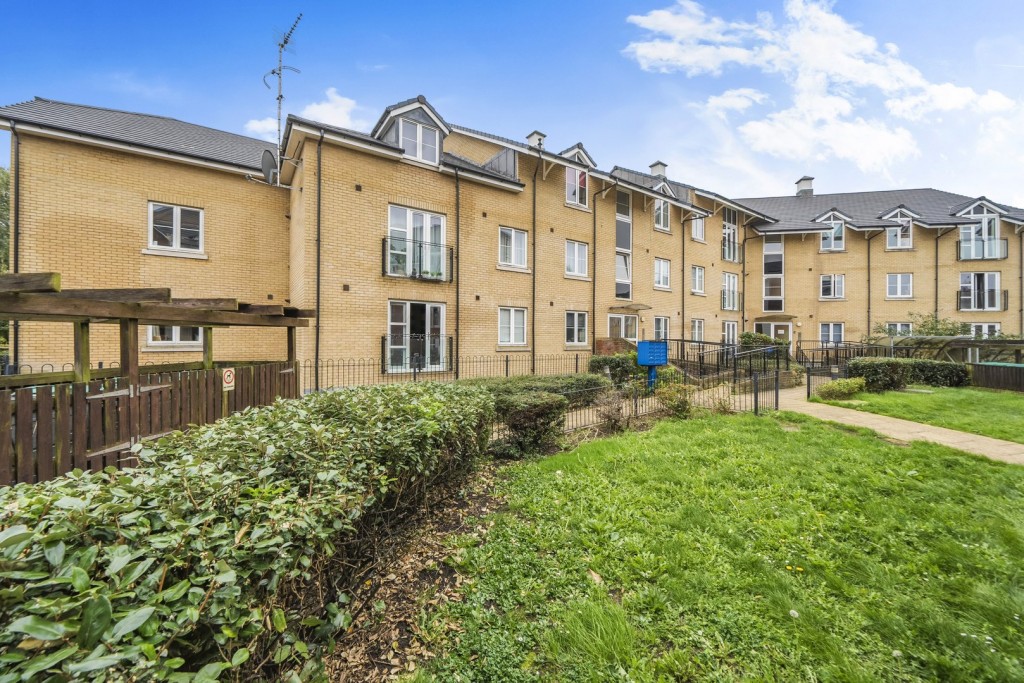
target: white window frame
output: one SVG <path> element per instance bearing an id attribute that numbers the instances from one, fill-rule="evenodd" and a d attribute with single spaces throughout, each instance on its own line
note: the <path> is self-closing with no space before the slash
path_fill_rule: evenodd
<path id="1" fill-rule="evenodd" d="M 960 230 L 960 260 L 981 260 L 1002 258 L 1000 231 L 1000 218 L 998 214 L 989 213 L 987 208 L 980 204 L 972 209 L 968 215 L 973 218 L 978 218 L 979 222 L 975 224 L 961 225 Z M 968 253 L 966 258 L 964 257 L 965 247 Z"/>
<path id="2" fill-rule="evenodd" d="M 654 260 L 654 288 L 662 290 L 671 290 L 671 260 L 656 257 Z"/>
<path id="3" fill-rule="evenodd" d="M 819 324 L 819 339 L 822 345 L 834 345 L 842 343 L 845 339 L 845 323 L 837 322 L 823 322 Z M 838 338 L 836 338 L 836 331 L 838 331 Z"/>
<path id="4" fill-rule="evenodd" d="M 655 199 L 654 206 L 654 229 L 663 232 L 671 232 L 671 205 L 666 199 Z"/>
<path id="5" fill-rule="evenodd" d="M 587 194 L 589 186 L 589 172 L 572 167 L 566 165 L 565 169 L 566 177 L 566 187 L 565 200 L 567 204 L 587 208 L 588 206 L 588 199 Z M 571 197 L 575 193 L 575 198 Z"/>
<path id="6" fill-rule="evenodd" d="M 776 313 L 785 311 L 785 252 L 784 235 L 766 235 L 763 240 L 762 271 L 762 311 L 768 313 Z M 768 256 L 780 255 L 780 273 L 767 274 Z M 779 295 L 768 295 L 768 287 L 769 281 L 778 278 L 780 291 Z M 772 248 L 777 244 L 778 246 L 777 252 Z M 773 303 L 778 302 L 777 307 Z M 774 305 L 769 305 L 770 301 Z M 778 241 L 774 241 L 777 237 Z"/>
<path id="7" fill-rule="evenodd" d="M 624 333 L 624 335 L 628 327 L 626 322 L 629 318 L 633 321 L 634 331 L 634 336 L 632 337 L 623 336 L 622 338 L 631 341 L 636 342 L 638 338 L 639 322 L 639 318 L 637 315 L 627 314 L 608 314 L 608 336 L 612 338 L 611 328 L 613 319 L 618 319 L 620 322 L 620 326 Z"/>
<path id="8" fill-rule="evenodd" d="M 147 325 L 147 347 L 149 347 L 172 350 L 176 349 L 181 350 L 201 350 L 203 346 L 204 329 L 197 325 L 176 325 L 172 326 L 164 325 Z M 199 337 L 197 341 L 180 341 L 181 331 L 182 327 L 194 327 L 199 329 Z M 158 340 L 153 337 L 157 327 L 171 327 L 173 340 Z"/>
<path id="9" fill-rule="evenodd" d="M 422 337 L 426 341 L 433 337 L 438 337 L 438 353 L 436 358 L 430 358 L 428 345 L 423 371 L 435 371 L 445 369 L 447 350 L 446 325 L 446 303 L 417 300 L 389 299 L 387 303 L 387 355 L 386 364 L 389 373 L 413 372 L 413 354 L 410 346 L 413 337 Z M 411 308 L 415 305 L 424 305 L 424 332 L 411 332 Z M 429 330 L 431 325 L 430 317 L 432 312 L 437 314 L 440 324 L 438 333 L 432 335 Z M 392 364 L 392 352 L 397 349 L 403 349 L 404 364 L 400 365 Z M 396 321 L 393 317 L 394 306 L 401 306 L 403 321 Z M 401 327 L 402 332 L 396 335 L 395 326 Z M 400 337 L 401 344 L 395 345 L 396 336 Z"/>
<path id="10" fill-rule="evenodd" d="M 999 311 L 1003 309 L 1001 282 L 1001 271 L 972 271 L 970 272 L 961 272 L 960 287 L 960 297 L 962 301 L 964 291 L 970 291 L 971 303 L 972 307 L 968 308 L 958 307 L 962 311 Z M 985 284 L 985 305 L 981 307 L 974 307 L 978 291 L 975 287 L 975 282 L 980 274 Z M 996 300 L 994 306 L 989 306 L 987 292 L 994 291 Z M 965 290 L 964 277 L 969 277 L 969 285 Z"/>
<path id="11" fill-rule="evenodd" d="M 739 326 L 737 321 L 722 321 L 722 343 L 730 345 L 734 345 L 738 343 Z"/>
<path id="12" fill-rule="evenodd" d="M 633 236 L 632 215 L 632 194 L 626 191 L 619 190 L 616 194 L 616 199 L 615 266 L 615 281 L 616 285 L 615 298 L 622 300 L 632 300 L 632 252 Z M 618 242 L 618 224 L 619 220 L 629 225 L 629 247 L 619 247 Z M 629 206 L 627 214 L 619 213 L 618 202 L 619 192 L 627 197 Z M 629 296 L 623 297 L 618 296 L 618 284 L 625 284 L 629 286 Z M 618 266 L 620 258 L 624 260 L 626 273 L 624 277 L 620 277 Z"/>
<path id="13" fill-rule="evenodd" d="M 588 344 L 588 313 L 580 311 L 566 311 L 565 322 L 565 344 L 568 346 L 582 346 Z M 582 329 L 582 335 L 579 333 Z M 571 318 L 572 324 L 569 323 Z"/>
<path id="14" fill-rule="evenodd" d="M 722 214 L 723 226 L 723 243 L 722 256 L 723 260 L 735 263 L 739 263 L 741 259 L 738 237 L 739 233 L 738 228 L 739 213 L 734 209 L 725 207 Z"/>
<path id="15" fill-rule="evenodd" d="M 691 318 L 691 341 L 704 341 L 705 320 L 703 319 Z"/>
<path id="16" fill-rule="evenodd" d="M 908 299 L 913 298 L 913 273 L 887 273 L 887 299 Z M 905 288 L 906 293 L 903 293 Z"/>
<path id="17" fill-rule="evenodd" d="M 691 224 L 691 238 L 696 241 L 702 242 L 706 242 L 705 233 L 705 224 L 703 216 L 702 217 L 692 219 Z"/>
<path id="18" fill-rule="evenodd" d="M 527 345 L 527 322 L 526 318 L 527 308 L 511 307 L 499 307 L 498 312 L 498 345 L 505 347 L 523 347 Z M 502 316 L 508 314 L 508 322 L 507 326 L 502 323 Z M 503 327 L 507 327 L 508 332 L 508 336 L 503 340 Z M 521 330 L 521 340 L 517 337 L 516 332 Z M 517 318 L 521 318 L 521 325 L 517 325 Z"/>
<path id="19" fill-rule="evenodd" d="M 913 249 L 913 218 L 904 212 L 899 210 L 892 219 L 901 223 L 901 227 L 890 227 L 886 228 L 886 249 L 891 250 Z"/>
<path id="20" fill-rule="evenodd" d="M 444 215 L 393 204 L 389 204 L 387 216 L 388 245 L 387 268 L 389 277 L 409 277 L 418 276 L 426 279 L 443 280 L 447 278 L 448 265 L 446 255 L 446 219 Z M 392 270 L 391 254 L 404 253 L 406 261 L 404 270 Z M 440 219 L 440 235 L 437 242 L 426 238 L 433 229 L 432 223 L 435 218 Z M 392 224 L 393 211 L 405 212 L 405 226 Z M 415 215 L 423 215 L 423 223 L 421 227 L 420 239 L 416 239 L 414 220 Z M 403 252 L 398 249 L 395 240 L 402 240 L 405 248 Z M 423 275 L 424 271 L 429 274 L 439 272 L 440 276 L 432 275 Z M 439 266 L 439 271 L 432 269 L 434 265 Z M 427 262 L 436 259 L 434 263 Z"/>
<path id="21" fill-rule="evenodd" d="M 970 323 L 970 336 L 977 338 L 979 337 L 984 339 L 1001 334 L 1001 323 L 995 322 L 991 322 L 989 323 Z"/>
<path id="22" fill-rule="evenodd" d="M 432 165 L 439 165 L 441 141 L 440 131 L 436 128 L 410 119 L 399 117 L 398 122 L 398 144 L 403 150 L 404 155 Z M 416 154 L 411 154 L 405 150 L 405 129 L 410 126 L 416 129 Z M 424 157 L 424 142 L 427 132 L 432 133 L 434 138 L 434 152 L 435 158 L 431 160 Z"/>
<path id="23" fill-rule="evenodd" d="M 691 265 L 691 292 L 697 294 L 705 294 L 705 267 L 701 266 Z"/>
<path id="24" fill-rule="evenodd" d="M 666 316 L 654 316 L 654 341 L 660 341 L 670 339 L 670 318 Z"/>
<path id="25" fill-rule="evenodd" d="M 589 254 L 589 246 L 587 243 L 566 239 L 565 275 L 579 277 L 587 277 L 589 270 L 588 264 Z M 582 264 L 582 270 L 579 269 Z"/>
<path id="26" fill-rule="evenodd" d="M 734 273 L 723 272 L 722 287 L 721 310 L 734 311 L 739 310 L 739 292 L 738 288 L 739 284 L 739 275 Z"/>
<path id="27" fill-rule="evenodd" d="M 824 274 L 820 275 L 819 286 L 819 298 L 830 300 L 838 300 L 845 299 L 845 274 Z M 831 294 L 825 294 L 825 287 L 826 277 L 830 284 Z"/>
<path id="28" fill-rule="evenodd" d="M 499 226 L 498 259 L 498 264 L 505 267 L 521 269 L 527 269 L 529 261 L 529 244 L 527 231 L 509 227 Z M 510 235 L 510 245 L 509 249 L 511 260 L 503 260 L 502 249 L 502 235 L 506 233 Z M 517 239 L 521 237 L 522 241 L 522 247 L 521 251 L 522 263 L 517 263 L 517 257 L 519 254 L 517 248 Z"/>
<path id="29" fill-rule="evenodd" d="M 205 253 L 205 210 L 197 207 L 170 204 L 165 202 L 149 201 L 148 206 L 148 249 L 161 251 L 200 255 Z M 161 245 L 154 240 L 154 209 L 158 206 L 173 209 L 173 237 L 171 246 Z M 195 249 L 181 246 L 181 209 L 199 212 L 199 248 Z"/>
<path id="30" fill-rule="evenodd" d="M 821 232 L 820 251 L 845 251 L 845 223 L 840 220 L 831 220 L 824 222 L 833 229 L 828 232 Z M 840 235 L 837 240 L 836 234 Z"/>
<path id="31" fill-rule="evenodd" d="M 911 322 L 886 322 L 886 329 L 888 336 L 911 336 L 912 334 L 913 326 Z"/>

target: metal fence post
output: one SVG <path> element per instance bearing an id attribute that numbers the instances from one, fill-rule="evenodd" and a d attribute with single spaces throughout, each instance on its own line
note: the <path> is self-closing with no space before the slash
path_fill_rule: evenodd
<path id="1" fill-rule="evenodd" d="M 811 397 L 811 382 L 813 367 L 807 366 L 805 374 L 806 398 L 809 400 Z"/>
<path id="2" fill-rule="evenodd" d="M 781 375 L 778 369 L 775 372 L 775 402 L 774 409 L 777 410 L 779 409 L 780 401 L 780 379 Z"/>
<path id="3" fill-rule="evenodd" d="M 759 415 L 759 375 L 756 371 L 752 373 L 753 401 L 754 412 L 755 416 Z"/>
<path id="4" fill-rule="evenodd" d="M 506 353 L 505 362 L 505 376 L 508 377 L 510 376 L 510 355 Z"/>

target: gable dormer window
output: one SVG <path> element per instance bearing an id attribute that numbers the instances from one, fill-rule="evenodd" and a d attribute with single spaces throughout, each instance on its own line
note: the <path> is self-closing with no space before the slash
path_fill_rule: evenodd
<path id="1" fill-rule="evenodd" d="M 433 164 L 438 163 L 439 133 L 437 129 L 405 118 L 399 118 L 399 138 L 405 155 Z"/>
<path id="2" fill-rule="evenodd" d="M 654 206 L 654 226 L 656 230 L 670 232 L 670 205 L 667 200 L 661 199 L 655 199 Z"/>
<path id="3" fill-rule="evenodd" d="M 886 249 L 908 249 L 912 248 L 912 225 L 913 217 L 908 213 L 902 210 L 897 212 L 889 219 L 901 223 L 900 227 L 890 227 L 886 228 Z"/>
<path id="4" fill-rule="evenodd" d="M 588 172 L 570 167 L 566 167 L 566 201 L 568 204 L 582 207 L 587 207 L 587 182 Z"/>
<path id="5" fill-rule="evenodd" d="M 831 227 L 830 231 L 821 233 L 821 243 L 820 247 L 821 251 L 845 251 L 845 224 L 842 218 L 835 213 L 831 213 L 820 221 Z"/>

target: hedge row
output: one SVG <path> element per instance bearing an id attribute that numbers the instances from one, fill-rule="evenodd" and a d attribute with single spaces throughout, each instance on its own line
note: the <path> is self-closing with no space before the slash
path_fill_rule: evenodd
<path id="1" fill-rule="evenodd" d="M 877 392 L 903 389 L 911 383 L 939 386 L 959 387 L 969 384 L 969 375 L 965 365 L 953 362 L 911 358 L 852 358 L 847 366 L 851 377 L 863 377 L 868 391 Z"/>
<path id="2" fill-rule="evenodd" d="M 486 391 L 468 386 L 420 383 L 323 393 L 246 411 L 206 427 L 173 436 L 138 452 L 142 465 L 135 470 L 79 473 L 38 485 L 21 485 L 0 491 L 0 681 L 85 679 L 209 681 L 228 673 L 235 679 L 310 677 L 319 667 L 318 655 L 351 620 L 344 590 L 374 531 L 420 500 L 429 485 L 464 467 L 484 450 L 492 433 L 493 400 Z"/>
<path id="3" fill-rule="evenodd" d="M 605 377 L 587 373 L 545 376 L 537 375 L 526 375 L 503 378 L 478 378 L 463 380 L 462 383 L 487 388 L 496 398 L 500 395 L 516 394 L 524 392 L 545 392 L 559 395 L 567 400 L 569 408 L 577 408 L 592 405 L 600 390 L 610 387 L 610 381 Z"/>
<path id="4" fill-rule="evenodd" d="M 864 391 L 866 387 L 866 383 L 864 377 L 857 377 L 846 379 L 838 379 L 827 382 L 818 387 L 815 392 L 817 396 L 825 400 L 843 400 L 848 399 L 860 392 Z"/>

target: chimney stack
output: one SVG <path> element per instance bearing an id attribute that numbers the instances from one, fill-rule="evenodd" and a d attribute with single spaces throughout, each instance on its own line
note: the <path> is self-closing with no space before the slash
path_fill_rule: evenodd
<path id="1" fill-rule="evenodd" d="M 546 135 L 540 132 L 535 130 L 527 136 L 528 144 L 532 147 L 543 148 L 543 143 Z"/>
<path id="2" fill-rule="evenodd" d="M 663 162 L 657 161 L 650 165 L 650 170 L 652 175 L 664 177 L 666 176 L 667 165 Z"/>
<path id="3" fill-rule="evenodd" d="M 797 191 L 796 195 L 799 197 L 806 196 L 813 196 L 813 182 L 814 178 L 805 175 L 796 182 L 797 187 Z"/>

